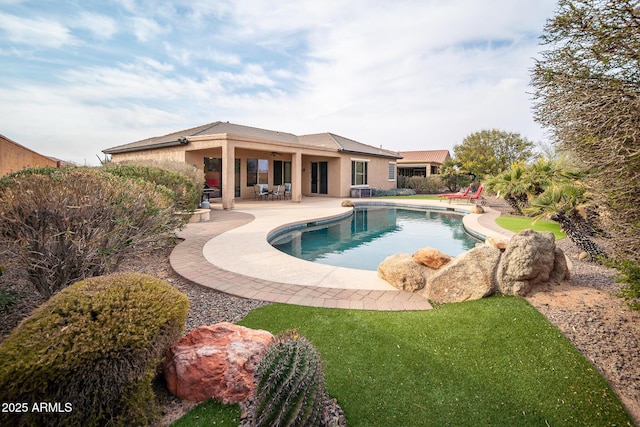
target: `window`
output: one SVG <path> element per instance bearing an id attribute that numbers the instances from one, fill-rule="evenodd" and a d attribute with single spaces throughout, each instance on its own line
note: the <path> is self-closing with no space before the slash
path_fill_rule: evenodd
<path id="1" fill-rule="evenodd" d="M 388 174 L 389 172 L 388 179 L 390 181 L 395 181 L 396 179 L 396 163 L 392 162 L 389 162 L 389 167 Z"/>
<path id="2" fill-rule="evenodd" d="M 351 186 L 366 186 L 368 183 L 368 176 L 367 172 L 368 168 L 368 162 L 363 160 L 352 160 L 352 173 Z"/>
<path id="3" fill-rule="evenodd" d="M 206 185 L 210 188 L 214 188 L 221 189 L 222 173 L 222 158 L 217 158 L 205 157 L 204 160 L 205 181 Z"/>
<path id="4" fill-rule="evenodd" d="M 273 160 L 273 169 L 274 167 L 273 174 L 274 180 L 273 185 L 281 185 L 287 183 L 291 183 L 291 169 L 292 163 L 284 161 L 277 160 Z"/>
<path id="5" fill-rule="evenodd" d="M 253 186 L 256 184 L 268 184 L 268 180 L 269 170 L 268 166 L 269 164 L 268 160 L 264 159 L 255 159 L 247 158 L 247 186 Z"/>
<path id="6" fill-rule="evenodd" d="M 268 184 L 269 167 L 269 163 L 268 160 L 264 159 L 259 159 L 258 162 L 258 184 Z"/>

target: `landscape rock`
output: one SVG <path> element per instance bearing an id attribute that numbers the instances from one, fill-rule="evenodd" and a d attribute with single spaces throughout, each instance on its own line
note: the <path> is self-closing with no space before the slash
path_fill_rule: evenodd
<path id="1" fill-rule="evenodd" d="M 438 269 L 444 265 L 451 261 L 452 257 L 436 249 L 428 247 L 418 249 L 412 256 L 413 260 L 417 263 L 433 269 Z"/>
<path id="2" fill-rule="evenodd" d="M 438 303 L 459 302 L 478 299 L 494 294 L 497 290 L 496 271 L 501 254 L 500 250 L 491 246 L 484 245 L 472 249 L 456 257 L 448 264 L 431 274 L 427 281 L 423 295 L 428 300 Z"/>
<path id="3" fill-rule="evenodd" d="M 429 268 L 415 262 L 410 254 L 401 253 L 392 255 L 386 258 L 378 267 L 378 276 L 389 283 L 396 288 L 410 292 L 414 292 L 423 289 L 431 270 Z"/>
<path id="4" fill-rule="evenodd" d="M 506 241 L 501 239 L 489 236 L 485 238 L 485 244 L 499 249 L 502 251 L 506 249 L 507 243 Z"/>
<path id="5" fill-rule="evenodd" d="M 211 326 L 202 326 L 192 331 L 170 348 L 163 364 L 163 368 L 168 390 L 173 394 L 183 400 L 202 402 L 212 397 L 224 403 L 233 403 L 245 401 L 255 388 L 254 374 L 261 358 L 273 340 L 273 335 L 267 331 L 251 329 L 224 322 Z"/>
<path id="6" fill-rule="evenodd" d="M 570 280 L 570 270 L 564 253 L 561 249 L 556 247 L 554 254 L 554 266 L 552 271 L 550 275 L 550 280 L 557 283 L 565 281 Z"/>
<path id="7" fill-rule="evenodd" d="M 524 230 L 513 236 L 503 254 L 498 269 L 498 282 L 500 293 L 507 295 L 517 295 L 524 296 L 528 294 L 534 286 L 549 281 L 553 270 L 556 256 L 554 235 L 549 232 L 536 232 L 529 229 Z"/>

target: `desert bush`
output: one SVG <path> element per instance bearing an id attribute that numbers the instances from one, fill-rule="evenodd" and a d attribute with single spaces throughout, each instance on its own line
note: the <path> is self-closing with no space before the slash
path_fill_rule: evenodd
<path id="1" fill-rule="evenodd" d="M 633 310 L 640 311 L 640 264 L 626 260 L 614 262 L 611 266 L 617 269 L 619 273 L 617 280 L 620 283 L 624 283 L 619 292 L 619 296 L 625 299 L 626 302 Z"/>
<path id="2" fill-rule="evenodd" d="M 126 163 L 109 163 L 102 167 L 106 172 L 117 176 L 134 179 L 141 179 L 159 186 L 163 186 L 170 190 L 177 211 L 190 212 L 194 211 L 200 200 L 204 179 L 204 175 L 199 170 L 199 174 L 203 176 L 200 181 L 196 181 L 196 175 L 193 171 L 195 168 L 184 163 L 177 164 L 177 162 L 153 162 L 150 164 Z"/>
<path id="3" fill-rule="evenodd" d="M 37 425 L 41 426 L 76 425 L 92 426 L 113 425 L 147 425 L 158 415 L 152 385 L 161 359 L 168 348 L 181 337 L 188 309 L 188 298 L 165 282 L 151 276 L 135 273 L 120 273 L 112 275 L 90 278 L 68 287 L 47 301 L 20 324 L 0 346 L 0 402 L 19 402 L 28 408 L 27 413 L 0 413 L 0 425 Z M 31 409 L 42 401 L 59 404 L 59 412 L 42 414 Z"/>
<path id="4" fill-rule="evenodd" d="M 445 186 L 441 178 L 437 176 L 419 177 L 421 176 L 415 176 L 409 177 L 406 181 L 406 186 L 413 190 L 417 193 L 434 194 L 441 192 L 445 187 Z"/>
<path id="5" fill-rule="evenodd" d="M 169 191 L 152 183 L 127 179 L 104 173 L 98 169 L 86 168 L 53 169 L 28 170 L 6 177 L 0 184 L 0 244 L 6 245 L 16 255 L 18 266 L 25 269 L 31 282 L 39 293 L 46 297 L 76 281 L 113 271 L 123 258 L 151 245 L 161 245 L 174 237 L 176 228 L 182 224 L 182 219 L 173 214 L 173 204 Z"/>
<path id="6" fill-rule="evenodd" d="M 18 297 L 18 293 L 15 291 L 7 291 L 2 289 L 0 292 L 0 312 L 4 312 L 8 311 L 9 307 L 14 306 Z M 0 284 L 2 284 L 2 280 L 1 278 L 4 272 L 4 266 L 0 265 Z"/>

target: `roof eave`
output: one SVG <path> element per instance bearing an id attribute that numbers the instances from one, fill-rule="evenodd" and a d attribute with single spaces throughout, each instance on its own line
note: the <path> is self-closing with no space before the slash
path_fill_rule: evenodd
<path id="1" fill-rule="evenodd" d="M 342 149 L 338 149 L 338 152 L 348 154 L 366 155 L 367 156 L 378 157 L 387 158 L 400 159 L 404 158 L 402 156 L 394 155 L 390 153 L 386 154 L 387 153 L 370 153 L 359 151 L 355 151 Z"/>
<path id="2" fill-rule="evenodd" d="M 178 139 L 178 140 L 136 147 L 132 147 L 112 148 L 101 151 L 106 154 L 118 154 L 139 151 L 144 151 L 154 149 L 170 147 L 183 145 L 187 145 L 189 142 L 186 137 L 182 137 Z"/>

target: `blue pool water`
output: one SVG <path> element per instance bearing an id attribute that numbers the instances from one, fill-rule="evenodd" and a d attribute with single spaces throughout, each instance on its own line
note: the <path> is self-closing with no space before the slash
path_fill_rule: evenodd
<path id="1" fill-rule="evenodd" d="M 433 247 L 451 256 L 455 256 L 474 247 L 480 241 L 466 233 L 462 224 L 462 215 L 451 212 L 400 208 L 383 206 L 375 207 L 357 208 L 348 218 L 318 226 L 312 226 L 291 230 L 277 236 L 270 241 L 271 245 L 285 253 L 306 260 L 329 265 L 368 270 L 376 270 L 378 265 L 388 256 L 397 253 L 412 253 L 423 247 Z"/>

